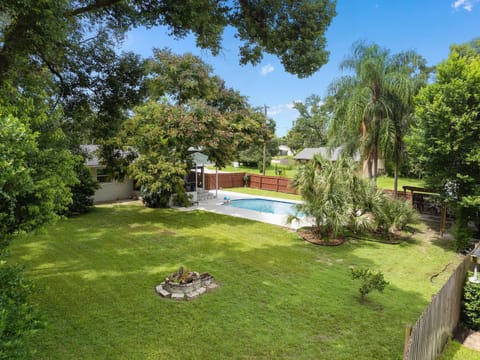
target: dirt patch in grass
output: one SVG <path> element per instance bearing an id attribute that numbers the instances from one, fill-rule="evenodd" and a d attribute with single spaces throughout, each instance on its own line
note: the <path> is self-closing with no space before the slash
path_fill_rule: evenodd
<path id="1" fill-rule="evenodd" d="M 297 232 L 303 240 L 304 240 L 311 243 L 316 245 L 331 246 L 338 246 L 342 244 L 346 241 L 345 237 L 341 236 L 337 238 L 333 239 L 323 239 L 319 237 L 318 233 L 317 233 L 310 227 L 306 227 L 298 230 Z"/>

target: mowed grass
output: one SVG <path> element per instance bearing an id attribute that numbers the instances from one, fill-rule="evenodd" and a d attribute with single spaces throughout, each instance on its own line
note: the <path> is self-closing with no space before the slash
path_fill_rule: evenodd
<path id="1" fill-rule="evenodd" d="M 403 186 L 425 187 L 423 180 L 419 179 L 402 177 L 399 177 L 398 182 L 398 191 L 403 191 Z M 393 177 L 385 176 L 379 176 L 377 179 L 377 184 L 378 188 L 382 189 L 386 189 L 393 190 L 394 188 L 394 179 Z"/>
<path id="2" fill-rule="evenodd" d="M 449 341 L 445 348 L 443 353 L 439 356 L 438 360 L 480 360 L 480 351 L 474 350 L 466 347 L 457 341 Z"/>
<path id="3" fill-rule="evenodd" d="M 403 191 L 403 186 L 407 186 L 424 187 L 425 185 L 423 180 L 414 178 L 402 177 L 398 177 L 398 190 Z M 378 188 L 382 189 L 393 190 L 394 188 L 394 178 L 390 176 L 383 175 L 378 177 L 376 181 Z M 252 174 L 261 174 L 262 172 L 255 168 L 241 167 L 234 168 L 233 166 L 229 166 L 221 170 L 223 171 L 232 172 L 244 172 Z M 277 168 L 282 170 L 281 177 L 293 178 L 298 170 L 298 165 L 294 166 L 287 167 L 279 165 Z M 277 176 L 275 166 L 270 165 L 266 170 L 266 176 Z"/>
<path id="4" fill-rule="evenodd" d="M 430 282 L 430 276 L 442 270 L 446 264 L 459 262 L 449 243 L 433 238 L 426 227 L 421 226 L 412 240 L 395 245 L 353 239 L 338 247 L 319 247 L 303 241 L 294 233 L 276 226 L 199 211 L 189 212 L 145 208 L 139 205 L 100 206 L 89 214 L 62 221 L 39 232 L 16 239 L 10 248 L 13 261 L 26 264 L 26 275 L 37 285 L 33 299 L 45 315 L 49 325 L 32 338 L 36 359 L 228 359 L 401 359 L 405 323 L 414 323 L 434 294 L 448 277 L 453 266 Z M 213 274 L 221 287 L 190 302 L 177 302 L 155 295 L 154 287 L 181 265 L 193 270 Z M 350 266 L 363 266 L 382 271 L 390 284 L 383 294 L 371 293 L 364 304 L 358 302 L 358 284 L 350 279 Z"/>

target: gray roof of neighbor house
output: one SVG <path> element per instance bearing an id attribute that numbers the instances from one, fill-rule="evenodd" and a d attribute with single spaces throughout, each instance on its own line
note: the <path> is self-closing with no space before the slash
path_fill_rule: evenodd
<path id="1" fill-rule="evenodd" d="M 100 162 L 97 153 L 99 147 L 100 146 L 91 144 L 92 145 L 80 145 L 80 149 L 87 154 L 87 158 L 85 164 L 90 167 L 96 167 L 100 166 Z"/>
<path id="2" fill-rule="evenodd" d="M 90 167 L 98 167 L 103 165 L 100 161 L 99 157 L 98 156 L 98 151 L 101 147 L 98 145 L 91 144 L 87 145 L 80 145 L 80 148 L 87 156 L 85 164 Z M 128 155 L 132 154 L 136 154 L 136 150 L 132 149 L 128 151 L 122 150 L 117 150 L 115 151 L 119 151 L 122 157 L 126 157 Z"/>
<path id="3" fill-rule="evenodd" d="M 342 147 L 338 147 L 333 149 L 329 149 L 328 147 L 319 147 L 317 148 L 306 148 L 299 152 L 294 158 L 296 160 L 312 160 L 315 154 L 320 154 L 324 158 L 331 161 L 337 161 L 342 153 Z M 354 161 L 360 161 L 360 155 L 357 151 L 354 156 Z"/>

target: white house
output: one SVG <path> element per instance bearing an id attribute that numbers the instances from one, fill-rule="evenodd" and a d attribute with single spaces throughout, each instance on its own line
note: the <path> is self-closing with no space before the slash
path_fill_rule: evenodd
<path id="1" fill-rule="evenodd" d="M 129 179 L 125 179 L 124 181 L 120 182 L 113 180 L 106 172 L 105 166 L 100 163 L 97 153 L 99 146 L 97 145 L 81 145 L 81 149 L 88 154 L 86 163 L 92 175 L 99 183 L 100 187 L 96 191 L 94 195 L 94 203 L 107 202 L 126 199 L 130 199 L 135 196 L 133 180 Z"/>
<path id="2" fill-rule="evenodd" d="M 342 149 L 343 148 L 339 147 L 332 149 L 325 147 L 321 147 L 317 148 L 306 148 L 299 152 L 294 158 L 294 160 L 301 162 L 311 161 L 316 154 L 320 154 L 324 158 L 331 161 L 337 161 L 342 153 Z M 384 159 L 380 158 L 378 160 L 378 174 L 383 174 L 385 171 L 385 163 Z M 368 177 L 368 165 L 367 160 L 363 162 L 362 172 L 363 176 Z M 354 162 L 361 162 L 361 156 L 357 151 L 354 156 Z"/>
<path id="3" fill-rule="evenodd" d="M 293 153 L 289 146 L 285 145 L 280 145 L 278 148 L 280 157 L 281 156 L 292 156 L 293 154 Z"/>

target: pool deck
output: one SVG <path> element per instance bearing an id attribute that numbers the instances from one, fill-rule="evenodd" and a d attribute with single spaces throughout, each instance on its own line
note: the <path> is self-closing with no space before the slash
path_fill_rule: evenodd
<path id="1" fill-rule="evenodd" d="M 294 203 L 300 203 L 300 201 L 291 200 L 287 200 L 276 198 L 260 196 L 255 196 L 221 190 L 219 190 L 217 198 L 201 201 L 196 205 L 189 208 L 183 208 L 183 210 L 202 210 L 230 216 L 238 217 L 271 224 L 284 227 L 295 230 L 301 227 L 312 225 L 312 220 L 307 218 L 296 220 L 289 224 L 287 221 L 288 215 L 283 215 L 266 213 L 245 209 L 238 208 L 224 204 L 224 200 L 225 196 L 231 200 L 253 198 L 259 198 Z M 215 191 L 210 191 L 211 194 L 215 195 Z"/>

